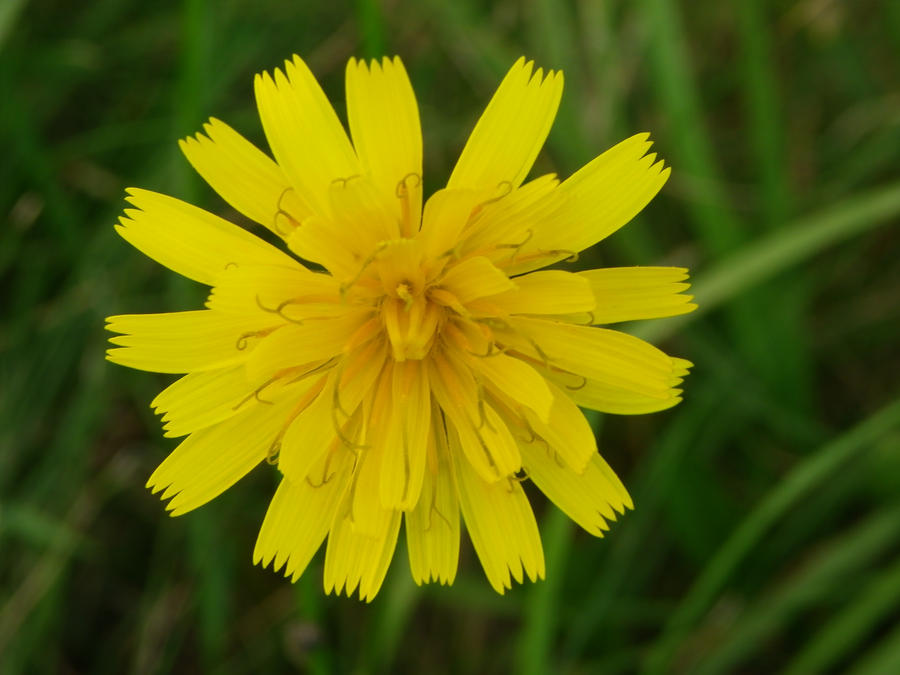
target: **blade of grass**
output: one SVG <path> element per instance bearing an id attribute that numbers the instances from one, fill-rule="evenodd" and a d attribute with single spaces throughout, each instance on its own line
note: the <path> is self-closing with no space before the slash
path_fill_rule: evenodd
<path id="1" fill-rule="evenodd" d="M 674 654 L 682 640 L 712 603 L 745 557 L 766 533 L 788 510 L 793 504 L 811 489 L 830 476 L 856 453 L 866 450 L 900 423 L 900 398 L 892 402 L 803 461 L 757 505 L 709 563 L 665 625 L 662 634 L 650 650 L 642 672 L 649 674 L 666 672 Z"/>
<path id="2" fill-rule="evenodd" d="M 410 620 L 421 598 L 422 588 L 414 583 L 409 567 L 405 541 L 400 541 L 397 546 L 384 588 L 373 602 L 375 613 L 373 630 L 367 632 L 367 642 L 360 651 L 361 660 L 364 665 L 378 672 L 394 672 L 394 660 L 403 638 L 407 633 Z"/>
<path id="3" fill-rule="evenodd" d="M 900 508 L 894 507 L 873 514 L 864 521 L 843 531 L 798 568 L 775 589 L 759 598 L 728 631 L 727 638 L 706 655 L 693 671 L 697 675 L 725 675 L 739 671 L 744 659 L 755 656 L 765 640 L 783 630 L 788 622 L 799 612 L 832 591 L 835 585 L 843 583 L 849 578 L 859 578 L 863 573 L 863 569 L 895 542 L 900 529 Z"/>
<path id="4" fill-rule="evenodd" d="M 869 636 L 881 620 L 895 612 L 900 598 L 900 558 L 896 558 L 893 564 L 876 575 L 869 574 L 860 592 L 849 605 L 836 612 L 821 630 L 809 637 L 803 649 L 796 654 L 783 672 L 787 675 L 799 675 L 816 672 L 833 672 L 859 644 Z"/>
<path id="5" fill-rule="evenodd" d="M 673 467 L 677 466 L 687 448 L 696 446 L 700 432 L 709 432 L 709 416 L 720 398 L 707 391 L 698 393 L 662 431 L 648 459 L 640 468 L 640 473 L 630 481 L 635 487 L 628 486 L 636 506 L 635 512 L 628 512 L 615 533 L 604 565 L 591 565 L 598 569 L 594 582 L 588 585 L 584 593 L 586 600 L 568 624 L 562 652 L 570 665 L 581 655 L 592 636 L 602 628 L 603 622 L 611 613 L 611 608 L 627 582 L 636 579 L 635 569 L 642 554 L 642 545 L 651 535 L 665 491 L 669 488 Z"/>
<path id="6" fill-rule="evenodd" d="M 5 0 L 7 1 L 0 5 L 0 49 L 2 49 L 7 37 L 13 30 L 21 13 L 25 6 L 27 0 Z"/>
<path id="7" fill-rule="evenodd" d="M 849 675 L 883 675 L 900 671 L 900 623 L 895 623 L 892 630 L 874 647 L 867 652 L 859 661 Z"/>
<path id="8" fill-rule="evenodd" d="M 356 0 L 356 17 L 361 40 L 362 56 L 366 58 L 379 58 L 385 54 L 385 33 L 383 23 L 382 11 L 378 0 Z"/>
<path id="9" fill-rule="evenodd" d="M 518 639 L 517 654 L 518 664 L 516 672 L 526 675 L 539 675 L 554 671 L 551 662 L 551 654 L 559 620 L 559 614 L 562 603 L 562 585 L 575 528 L 567 515 L 558 509 L 550 506 L 542 520 L 540 529 L 546 562 L 546 579 L 528 588 L 528 593 L 524 609 L 524 622 Z"/>
<path id="10" fill-rule="evenodd" d="M 766 13 L 769 3 L 753 0 L 742 0 L 736 4 L 737 27 L 741 46 L 739 63 L 742 75 L 739 79 L 747 122 L 748 144 L 754 160 L 753 182 L 759 185 L 759 222 L 767 232 L 783 228 L 790 213 L 789 181 L 783 135 L 784 126 L 780 117 L 781 107 Z M 803 332 L 808 303 L 808 295 L 799 281 L 787 293 L 783 283 L 771 282 L 755 289 L 749 299 L 758 314 L 765 313 L 769 320 L 766 324 L 768 343 L 762 343 L 762 352 L 754 354 L 753 362 L 766 370 L 759 375 L 768 383 L 782 403 L 794 408 L 808 409 L 811 392 L 811 365 L 806 337 Z"/>
<path id="11" fill-rule="evenodd" d="M 678 176 L 687 176 L 692 184 L 693 197 L 688 204 L 688 211 L 696 236 L 709 256 L 718 257 L 736 250 L 750 234 L 748 224 L 741 221 L 729 205 L 729 196 L 723 182 L 696 77 L 688 45 L 688 39 L 676 2 L 672 0 L 641 0 L 639 6 L 650 29 L 649 54 L 654 87 L 671 125 L 667 138 L 673 147 L 672 163 Z M 758 319 L 771 311 L 772 299 L 761 289 L 748 294 L 728 307 L 727 317 L 733 341 L 774 392 L 792 387 L 785 376 L 794 363 L 785 366 L 782 362 L 796 354 L 783 354 L 780 345 L 794 343 L 789 324 L 763 322 Z M 773 125 L 768 118 L 775 90 L 765 78 L 758 78 L 749 95 L 760 114 L 751 117 L 751 122 L 762 124 L 756 134 L 762 137 L 774 137 L 770 131 Z M 754 60 L 753 49 L 744 51 L 746 68 L 758 75 L 766 71 L 761 59 Z M 770 145 L 764 147 L 763 172 L 768 172 L 769 165 L 780 160 L 777 149 Z M 772 187 L 783 178 L 774 173 L 768 181 Z M 776 302 L 792 302 L 789 298 L 782 296 Z"/>

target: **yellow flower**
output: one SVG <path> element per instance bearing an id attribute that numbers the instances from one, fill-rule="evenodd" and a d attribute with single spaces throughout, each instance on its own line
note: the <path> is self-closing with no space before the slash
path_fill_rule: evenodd
<path id="1" fill-rule="evenodd" d="M 109 317 L 110 361 L 141 370 L 185 374 L 152 401 L 169 437 L 188 436 L 149 478 L 148 487 L 160 492 L 173 516 L 186 513 L 220 494 L 265 459 L 277 466 L 281 480 L 264 519 L 252 558 L 298 579 L 325 538 L 324 589 L 370 600 L 380 590 L 403 519 L 415 582 L 453 583 L 457 569 L 461 516 L 490 583 L 501 594 L 515 580 L 543 578 L 544 562 L 537 524 L 521 483 L 527 477 L 586 531 L 598 536 L 632 503 L 625 488 L 597 451 L 594 435 L 578 406 L 619 414 L 649 413 L 676 405 L 689 364 L 634 337 L 598 325 L 690 312 L 686 269 L 665 267 L 608 268 L 577 273 L 538 269 L 573 257 L 627 223 L 661 189 L 670 171 L 649 152 L 648 134 L 636 135 L 602 154 L 564 182 L 549 174 L 523 183 L 550 129 L 561 96 L 563 76 L 521 59 L 510 69 L 472 133 L 446 186 L 422 204 L 422 140 L 416 100 L 400 59 L 348 63 L 346 93 L 350 139 L 306 64 L 296 56 L 281 70 L 256 76 L 255 89 L 260 116 L 275 162 L 216 118 L 180 145 L 192 166 L 233 208 L 281 237 L 289 253 L 206 211 L 161 194 L 132 188 L 117 230 L 128 243 L 178 273 L 213 288 L 204 310 Z"/>

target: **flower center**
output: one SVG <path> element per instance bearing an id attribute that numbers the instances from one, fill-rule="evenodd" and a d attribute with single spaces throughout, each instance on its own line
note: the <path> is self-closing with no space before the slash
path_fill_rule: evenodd
<path id="1" fill-rule="evenodd" d="M 420 360 L 426 357 L 432 346 L 444 317 L 444 308 L 428 299 L 429 277 L 419 241 L 411 239 L 401 239 L 382 243 L 375 259 L 375 273 L 380 281 L 382 296 L 380 302 L 384 328 L 395 361 Z"/>

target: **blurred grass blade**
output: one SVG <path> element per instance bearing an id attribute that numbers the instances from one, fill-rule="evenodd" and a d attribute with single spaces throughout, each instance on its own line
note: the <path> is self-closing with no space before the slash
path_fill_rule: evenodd
<path id="1" fill-rule="evenodd" d="M 900 214 L 900 182 L 850 199 L 812 215 L 788 224 L 785 228 L 744 247 L 707 271 L 699 274 L 691 290 L 699 307 L 690 314 L 663 321 L 640 324 L 634 332 L 641 337 L 654 342 L 664 340 L 687 323 L 714 309 L 763 281 L 771 278 L 792 266 L 810 258 L 826 247 L 881 225 Z"/>
<path id="2" fill-rule="evenodd" d="M 550 505 L 542 519 L 540 529 L 545 552 L 547 570 L 545 579 L 529 588 L 525 609 L 523 627 L 519 635 L 517 652 L 518 664 L 516 672 L 525 675 L 539 675 L 554 671 L 550 660 L 558 623 L 562 586 L 565 576 L 566 563 L 575 529 L 572 522 L 565 513 Z"/>
<path id="3" fill-rule="evenodd" d="M 900 600 L 900 558 L 896 558 L 888 568 L 877 575 L 866 575 L 868 579 L 863 586 L 859 595 L 848 606 L 836 611 L 830 621 L 817 633 L 809 637 L 803 649 L 797 654 L 784 671 L 784 675 L 801 675 L 818 672 L 834 672 L 836 667 L 856 648 L 885 617 L 895 612 Z"/>
<path id="4" fill-rule="evenodd" d="M 362 45 L 362 57 L 376 59 L 386 55 L 385 48 L 385 35 L 381 8 L 379 0 L 356 0 L 356 17 Z"/>
<path id="5" fill-rule="evenodd" d="M 670 662 L 683 638 L 708 609 L 749 552 L 756 546 L 770 528 L 801 498 L 814 487 L 829 477 L 856 453 L 871 446 L 900 424 L 900 397 L 803 461 L 768 494 L 750 513 L 709 563 L 665 625 L 663 632 L 649 653 L 643 673 L 668 673 Z"/>
<path id="6" fill-rule="evenodd" d="M 731 209 L 727 208 L 728 201 L 719 177 L 721 173 L 716 164 L 711 142 L 703 119 L 702 108 L 683 27 L 676 3 L 671 0 L 641 0 L 638 4 L 652 35 L 648 42 L 651 72 L 661 103 L 672 126 L 669 138 L 674 147 L 673 162 L 677 163 L 680 174 L 691 178 L 698 193 L 689 205 L 697 235 L 710 253 L 721 254 L 735 247 L 742 239 L 742 228 Z"/>
<path id="7" fill-rule="evenodd" d="M 758 598 L 753 606 L 728 630 L 727 638 L 703 659 L 693 672 L 697 675 L 728 675 L 738 670 L 744 659 L 754 656 L 767 639 L 783 630 L 788 621 L 800 611 L 820 599 L 849 577 L 858 578 L 863 574 L 865 567 L 895 543 L 900 532 L 900 507 L 894 507 L 874 514 L 864 521 L 844 530 L 819 551 L 814 552 L 812 560 L 802 561 L 798 568 L 773 591 Z"/>
<path id="8" fill-rule="evenodd" d="M 8 35 L 12 32 L 25 5 L 25 0 L 4 0 L 0 5 L 0 48 L 1 50 L 6 41 Z"/>
<path id="9" fill-rule="evenodd" d="M 854 669 L 850 671 L 850 675 L 881 675 L 900 672 L 900 622 L 897 622 L 889 633 L 872 649 L 862 658 Z"/>

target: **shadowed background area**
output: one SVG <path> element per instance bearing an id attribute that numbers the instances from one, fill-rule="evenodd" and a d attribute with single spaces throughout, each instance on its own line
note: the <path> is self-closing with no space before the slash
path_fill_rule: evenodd
<path id="1" fill-rule="evenodd" d="M 313 2 L 188 0 L 181 2 L 2 0 L 0 15 L 0 426 L 0 673 L 478 672 L 483 673 L 900 673 L 900 238 L 900 2 L 599 0 Z M 343 70 L 349 56 L 401 55 L 416 89 L 424 128 L 427 193 L 441 186 L 474 123 L 504 72 L 521 53 L 566 73 L 566 88 L 557 122 L 534 172 L 567 175 L 610 145 L 639 131 L 650 131 L 674 172 L 667 186 L 637 220 L 583 256 L 576 266 L 674 264 L 691 267 L 699 312 L 629 329 L 696 363 L 680 407 L 641 418 L 594 416 L 602 453 L 631 490 L 636 506 L 602 541 L 587 536 L 531 490 L 541 527 L 549 579 L 495 595 L 466 540 L 456 585 L 419 588 L 411 581 L 402 540 L 383 590 L 371 605 L 321 594 L 321 554 L 296 586 L 250 563 L 253 543 L 277 478 L 266 464 L 204 508 L 173 521 L 142 484 L 176 442 L 164 439 L 147 403 L 172 377 L 130 371 L 104 362 L 105 315 L 198 308 L 204 289 L 170 273 L 129 247 L 113 231 L 127 185 L 167 192 L 243 223 L 194 175 L 175 144 L 214 114 L 265 147 L 252 96 L 252 74 L 279 65 L 295 51 L 306 59 L 343 117 Z"/>

